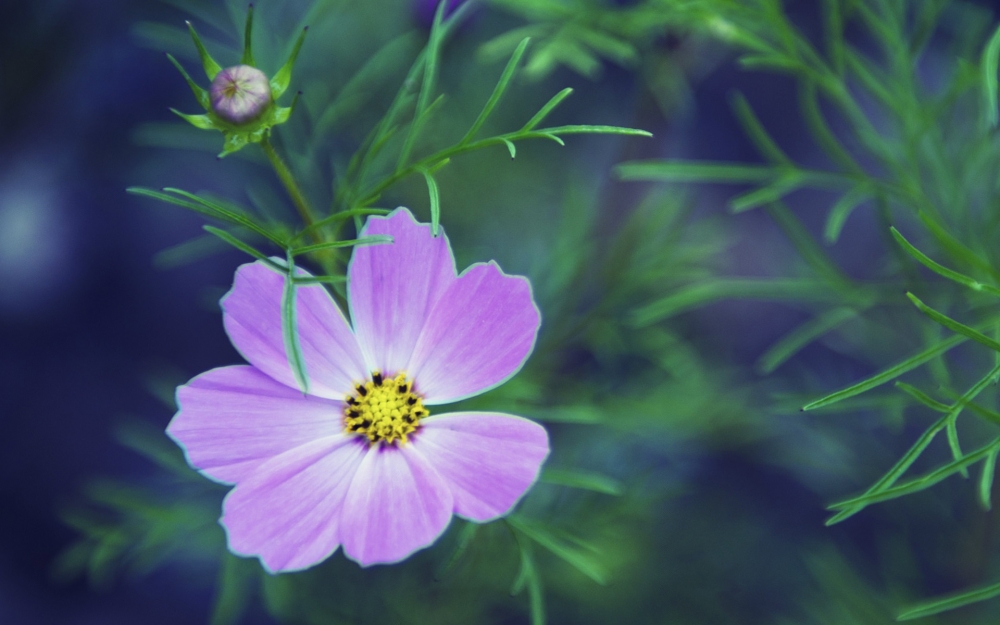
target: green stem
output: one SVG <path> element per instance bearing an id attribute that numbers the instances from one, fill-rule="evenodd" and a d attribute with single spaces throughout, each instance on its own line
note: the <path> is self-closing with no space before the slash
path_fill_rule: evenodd
<path id="1" fill-rule="evenodd" d="M 317 220 L 307 200 L 295 180 L 291 171 L 275 150 L 268 136 L 264 136 L 260 144 L 294 204 L 306 226 L 310 226 Z"/>

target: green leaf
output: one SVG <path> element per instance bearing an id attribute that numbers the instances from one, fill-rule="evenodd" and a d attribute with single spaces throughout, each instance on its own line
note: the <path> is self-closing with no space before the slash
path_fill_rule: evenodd
<path id="1" fill-rule="evenodd" d="M 514 143 L 509 140 L 505 138 L 503 141 L 507 148 L 510 154 L 512 161 L 516 155 L 516 148 Z"/>
<path id="2" fill-rule="evenodd" d="M 957 419 L 953 418 L 947 421 L 946 428 L 947 441 L 953 457 L 956 461 L 961 459 L 963 455 L 957 430 Z M 968 478 L 969 475 L 967 469 L 963 467 L 960 472 L 963 478 Z"/>
<path id="3" fill-rule="evenodd" d="M 222 70 L 221 66 L 216 62 L 207 51 L 191 22 L 186 21 L 191 37 L 195 44 L 205 72 L 209 81 L 214 80 L 215 76 Z"/>
<path id="4" fill-rule="evenodd" d="M 841 0 L 824 0 L 824 31 L 827 54 L 835 71 L 839 74 L 843 73 L 844 59 L 843 26 L 843 19 L 840 8 Z"/>
<path id="5" fill-rule="evenodd" d="M 838 240 L 845 222 L 852 212 L 871 195 L 872 187 L 866 183 L 861 183 L 842 195 L 833 206 L 829 212 L 824 230 L 824 238 L 828 244 L 833 244 Z"/>
<path id="6" fill-rule="evenodd" d="M 255 67 L 254 57 L 252 51 L 252 30 L 254 10 L 254 5 L 251 3 L 248 8 L 244 32 L 244 44 L 241 59 L 241 64 Z"/>
<path id="7" fill-rule="evenodd" d="M 802 410 L 807 411 L 826 406 L 859 394 L 888 382 L 926 363 L 967 340 L 965 336 L 952 336 L 897 364 L 863 381 L 804 405 Z"/>
<path id="8" fill-rule="evenodd" d="M 428 191 L 430 206 L 432 233 L 434 237 L 438 235 L 440 219 L 440 202 L 438 186 L 432 175 L 426 171 L 422 171 Z"/>
<path id="9" fill-rule="evenodd" d="M 757 361 L 756 368 L 760 374 L 769 374 L 812 342 L 846 322 L 857 317 L 857 313 L 853 308 L 841 307 L 826 312 L 809 321 L 802 324 L 783 337 L 769 348 Z"/>
<path id="10" fill-rule="evenodd" d="M 169 60 L 180 72 L 192 91 L 199 103 L 206 111 L 210 109 L 210 98 L 208 92 L 196 83 L 193 80 L 183 67 L 170 53 L 165 54 Z M 175 113 L 199 128 L 206 129 L 212 129 L 215 125 L 210 125 L 206 126 L 201 120 L 204 116 L 185 115 L 173 109 L 170 109 Z"/>
<path id="11" fill-rule="evenodd" d="M 831 505 L 828 509 L 835 510 L 864 506 L 889 500 L 924 490 L 940 482 L 967 467 L 986 458 L 1000 450 L 1000 437 L 985 446 L 938 469 L 918 478 L 913 479 L 890 488 L 886 488 Z"/>
<path id="12" fill-rule="evenodd" d="M 572 88 L 565 88 L 554 96 L 521 128 L 521 132 L 532 130 L 547 117 L 549 113 L 574 91 Z"/>
<path id="13" fill-rule="evenodd" d="M 941 418 L 928 428 L 899 461 L 881 478 L 865 492 L 864 496 L 872 495 L 885 490 L 892 486 L 900 476 L 904 474 L 929 445 L 938 433 L 957 418 L 965 406 L 970 404 L 986 387 L 993 383 L 993 379 L 1000 371 L 1000 365 L 997 365 L 977 382 L 951 406 L 950 412 Z M 825 521 L 827 526 L 840 522 L 862 510 L 865 505 L 858 505 L 846 508 Z"/>
<path id="14" fill-rule="evenodd" d="M 938 242 L 944 248 L 954 257 L 961 260 L 970 266 L 975 267 L 992 276 L 996 279 L 1000 278 L 1000 274 L 986 261 L 956 238 L 939 224 L 936 219 L 921 211 L 918 215 L 921 221 Z"/>
<path id="15" fill-rule="evenodd" d="M 518 538 L 514 532 L 520 555 L 520 568 L 511 590 L 511 596 L 517 595 L 527 585 L 531 618 L 531 625 L 544 625 L 546 618 L 543 592 L 540 578 L 535 565 L 533 553 L 530 542 Z"/>
<path id="16" fill-rule="evenodd" d="M 903 611 L 896 619 L 900 620 L 911 620 L 937 614 L 971 604 L 991 599 L 1000 595 L 1000 583 L 973 590 L 962 592 L 918 604 Z"/>
<path id="17" fill-rule="evenodd" d="M 208 225 L 204 225 L 203 229 L 236 248 L 280 271 L 284 271 L 284 268 L 277 264 L 266 255 L 224 230 Z"/>
<path id="18" fill-rule="evenodd" d="M 994 31 L 987 45 L 984 49 L 981 58 L 980 65 L 982 73 L 983 118 L 985 128 L 995 128 L 998 123 L 998 57 L 1000 57 L 1000 25 Z"/>
<path id="19" fill-rule="evenodd" d="M 615 496 L 620 496 L 624 489 L 619 481 L 597 473 L 575 470 L 545 469 L 538 480 L 546 483 L 582 489 Z"/>
<path id="20" fill-rule="evenodd" d="M 598 408 L 590 404 L 582 404 L 575 406 L 570 405 L 543 409 L 535 409 L 531 411 L 531 417 L 541 421 L 555 423 L 596 424 L 604 422 L 604 413 Z"/>
<path id="21" fill-rule="evenodd" d="M 947 422 L 949 416 L 944 416 L 924 432 L 921 436 L 899 461 L 881 478 L 865 492 L 865 495 L 871 495 L 882 491 L 892 486 L 902 474 L 904 474 L 929 445 Z M 865 505 L 856 505 L 844 509 L 826 520 L 825 525 L 830 526 L 845 520 L 864 509 Z"/>
<path id="22" fill-rule="evenodd" d="M 929 269 L 940 275 L 975 291 L 988 293 L 995 296 L 1000 296 L 1000 289 L 980 282 L 968 276 L 944 267 L 926 256 L 904 238 L 895 227 L 891 227 L 890 231 L 898 243 L 915 259 Z"/>
<path id="23" fill-rule="evenodd" d="M 282 334 L 288 361 L 301 391 L 307 395 L 309 388 L 309 380 L 299 335 L 297 319 L 297 304 L 296 285 L 293 277 L 297 273 L 294 264 L 293 255 L 289 252 L 287 256 L 288 267 L 286 269 L 285 286 L 281 304 L 282 312 Z"/>
<path id="24" fill-rule="evenodd" d="M 792 161 L 776 143 L 761 123 L 744 96 L 737 91 L 731 98 L 731 105 L 734 110 L 746 133 L 764 158 L 778 165 L 792 166 Z"/>
<path id="25" fill-rule="evenodd" d="M 973 340 L 985 346 L 995 350 L 1000 351 L 1000 343 L 993 339 L 972 328 L 960 323 L 933 309 L 927 306 L 919 299 L 911 293 L 907 292 L 907 296 L 920 311 L 936 322 L 957 333 Z"/>
<path id="26" fill-rule="evenodd" d="M 991 509 L 991 494 L 996 468 L 997 457 L 999 449 L 988 455 L 984 463 L 978 489 L 979 501 L 983 508 L 988 511 Z"/>
<path id="27" fill-rule="evenodd" d="M 309 27 L 305 27 L 300 34 L 285 64 L 279 70 L 270 81 L 270 85 L 273 99 L 276 100 L 286 91 L 290 83 L 293 67 L 304 41 Z"/>
<path id="28" fill-rule="evenodd" d="M 469 142 L 483 125 L 498 103 L 506 90 L 530 41 L 530 37 L 525 37 L 518 45 L 507 64 L 493 92 L 481 112 L 468 131 L 459 143 L 461 145 Z"/>
<path id="29" fill-rule="evenodd" d="M 298 256 L 318 251 L 348 247 L 392 243 L 394 239 L 388 235 L 373 235 L 356 239 L 325 242 L 314 244 L 292 249 L 289 253 L 293 256 Z"/>
<path id="30" fill-rule="evenodd" d="M 565 142 L 562 139 L 555 135 L 550 133 L 537 133 L 542 137 L 547 138 L 555 142 L 561 146 L 565 146 Z"/>
<path id="31" fill-rule="evenodd" d="M 728 202 L 731 212 L 738 213 L 762 206 L 776 201 L 801 187 L 807 182 L 806 177 L 797 171 L 792 171 L 782 175 L 779 179 L 768 185 L 733 198 Z"/>
<path id="32" fill-rule="evenodd" d="M 779 201 L 769 202 L 765 209 L 809 266 L 830 282 L 832 287 L 842 289 L 845 293 L 856 292 L 860 301 L 867 302 L 873 298 L 856 287 L 848 277 L 844 275 L 835 262 L 830 258 L 828 253 L 815 239 L 791 210 L 783 203 Z"/>
<path id="33" fill-rule="evenodd" d="M 614 134 L 635 136 L 652 137 L 652 133 L 644 130 L 624 127 L 601 125 L 566 125 L 562 126 L 545 128 L 533 131 L 534 134 L 549 135 L 582 134 Z"/>
<path id="34" fill-rule="evenodd" d="M 668 295 L 633 311 L 630 321 L 634 326 L 642 327 L 681 313 L 695 307 L 723 299 L 747 299 L 813 301 L 833 300 L 838 302 L 842 299 L 838 293 L 822 282 L 811 279 L 785 278 L 719 278 L 707 280 L 680 288 Z"/>
<path id="35" fill-rule="evenodd" d="M 607 573 L 599 563 L 595 561 L 593 556 L 572 545 L 565 534 L 560 531 L 558 536 L 553 530 L 535 522 L 529 522 L 518 516 L 510 516 L 506 519 L 516 529 L 597 583 L 603 585 L 607 584 Z M 574 542 L 581 543 L 576 538 Z"/>
<path id="36" fill-rule="evenodd" d="M 279 236 L 272 233 L 251 219 L 241 210 L 236 207 L 222 204 L 216 201 L 207 199 L 180 189 L 166 187 L 162 191 L 178 195 L 206 209 L 203 214 L 209 215 L 236 225 L 244 227 L 258 234 L 283 248 L 285 247 L 285 241 Z M 145 195 L 152 195 L 148 193 L 141 193 Z"/>
<path id="37" fill-rule="evenodd" d="M 937 412 L 947 413 L 951 411 L 952 407 L 933 399 L 928 395 L 919 389 L 909 384 L 899 381 L 893 383 L 896 388 L 906 393 L 921 403 Z"/>

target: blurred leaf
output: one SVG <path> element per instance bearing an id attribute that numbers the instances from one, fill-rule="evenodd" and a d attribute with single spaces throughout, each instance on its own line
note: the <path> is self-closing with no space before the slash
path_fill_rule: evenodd
<path id="1" fill-rule="evenodd" d="M 607 584 L 607 573 L 594 556 L 594 548 L 588 547 L 584 550 L 578 546 L 585 544 L 574 537 L 571 542 L 569 535 L 534 521 L 530 522 L 516 515 L 511 515 L 506 518 L 511 526 L 555 555 L 597 583 L 603 585 Z"/>
<path id="2" fill-rule="evenodd" d="M 797 327 L 771 346 L 757 361 L 756 368 L 761 374 L 769 374 L 812 342 L 850 320 L 857 318 L 857 313 L 853 308 L 842 307 L 828 311 Z"/>
<path id="3" fill-rule="evenodd" d="M 984 462 L 979 487 L 979 501 L 983 508 L 988 511 L 991 509 L 991 494 L 996 468 L 998 449 L 989 454 Z"/>
<path id="4" fill-rule="evenodd" d="M 635 310 L 631 317 L 631 322 L 639 327 L 658 322 L 686 311 L 690 309 L 723 299 L 749 299 L 811 301 L 840 300 L 840 296 L 824 283 L 813 279 L 781 278 L 716 278 L 679 288 L 674 292 Z"/>
<path id="5" fill-rule="evenodd" d="M 539 479 L 541 482 L 594 491 L 605 494 L 618 496 L 622 494 L 623 488 L 620 482 L 601 474 L 578 470 L 554 469 L 544 469 Z"/>
<path id="6" fill-rule="evenodd" d="M 211 618 L 210 625 L 235 625 L 241 620 L 247 609 L 251 589 L 250 585 L 258 576 L 259 565 L 256 561 L 238 557 L 231 553 L 227 552 L 222 555 Z"/>
<path id="7" fill-rule="evenodd" d="M 998 62 L 1000 55 L 1000 25 L 994 31 L 987 45 L 983 51 L 980 63 L 982 74 L 982 84 L 984 127 L 989 128 L 995 128 L 998 123 Z"/>
<path id="8" fill-rule="evenodd" d="M 457 563 L 465 553 L 475 538 L 481 524 L 473 522 L 465 522 L 459 533 L 454 549 L 451 555 L 441 568 L 437 572 L 434 577 L 436 581 L 440 581 Z"/>
<path id="9" fill-rule="evenodd" d="M 871 196 L 873 189 L 868 183 L 860 183 L 842 195 L 830 210 L 824 230 L 824 238 L 829 245 L 838 241 L 845 222 L 854 210 Z"/>

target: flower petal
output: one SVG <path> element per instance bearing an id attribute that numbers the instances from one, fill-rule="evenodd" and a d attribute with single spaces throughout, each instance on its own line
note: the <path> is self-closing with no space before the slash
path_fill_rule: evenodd
<path id="1" fill-rule="evenodd" d="M 541 465 L 550 450 L 545 428 L 534 422 L 517 416 L 493 413 L 465 412 L 440 415 L 424 419 L 419 433 L 414 435 L 413 447 L 426 457 L 438 472 L 450 485 L 454 498 L 456 514 L 475 521 L 486 522 L 507 514 L 538 477 Z"/>
<path id="2" fill-rule="evenodd" d="M 189 464 L 211 478 L 228 483 L 239 482 L 258 466 L 272 457 L 312 440 L 342 432 L 343 403 L 308 396 L 275 380 L 251 366 L 233 366 L 214 369 L 198 376 L 179 388 L 177 394 L 179 410 L 168 425 L 167 432 L 185 451 Z"/>
<path id="3" fill-rule="evenodd" d="M 235 487 L 223 501 L 223 517 L 219 520 L 226 530 L 230 550 L 237 554 L 259 556 L 265 567 L 272 572 L 299 570 L 315 565 L 330 556 L 339 546 L 340 511 L 351 480 L 367 450 L 367 444 L 358 438 L 338 434 L 313 441 L 282 454 L 259 466 L 254 473 Z"/>
<path id="4" fill-rule="evenodd" d="M 293 388 L 299 388 L 289 363 L 284 346 L 281 319 L 281 307 L 285 275 L 259 261 L 241 266 L 237 271 L 233 287 L 221 302 L 226 330 L 236 348 L 253 365 L 276 380 Z M 359 346 L 343 315 L 322 284 L 297 287 L 296 309 L 300 342 L 310 383 L 308 392 L 322 397 L 340 399 L 353 388 L 354 383 L 365 379 L 367 372 Z"/>
<path id="5" fill-rule="evenodd" d="M 349 267 L 349 299 L 351 316 L 357 336 L 369 368 L 392 374 L 402 370 L 408 361 L 429 313 L 435 302 L 456 277 L 455 266 L 448 241 L 443 232 L 436 238 L 431 234 L 430 225 L 418 223 L 407 209 L 401 207 L 386 217 L 370 217 L 360 236 L 387 235 L 393 236 L 393 244 L 355 247 Z"/>
<path id="6" fill-rule="evenodd" d="M 461 274 L 440 297 L 428 318 L 406 369 L 429 405 L 448 403 L 481 393 L 504 382 L 518 371 L 532 350 L 541 321 L 540 314 L 533 300 L 529 281 L 523 276 L 506 276 L 494 262 L 475 264 Z"/>
<path id="7" fill-rule="evenodd" d="M 412 445 L 396 446 L 375 445 L 370 448 L 355 476 L 343 505 L 340 522 L 340 535 L 346 556 L 365 566 L 381 563 L 393 563 L 404 559 L 417 550 L 430 545 L 443 533 L 452 515 L 453 501 L 451 492 L 447 485 L 423 456 L 415 452 Z"/>

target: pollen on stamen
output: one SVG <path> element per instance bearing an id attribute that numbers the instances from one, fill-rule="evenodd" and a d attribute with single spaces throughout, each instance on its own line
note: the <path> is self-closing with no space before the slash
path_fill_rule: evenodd
<path id="1" fill-rule="evenodd" d="M 348 433 L 365 436 L 371 444 L 382 442 L 389 444 L 404 444 L 408 442 L 408 436 L 418 428 L 420 419 L 429 415 L 422 402 L 422 397 L 413 391 L 413 384 L 402 371 L 390 378 L 384 377 L 380 371 L 374 371 L 369 382 L 355 385 L 356 394 L 345 398 L 345 429 Z"/>

